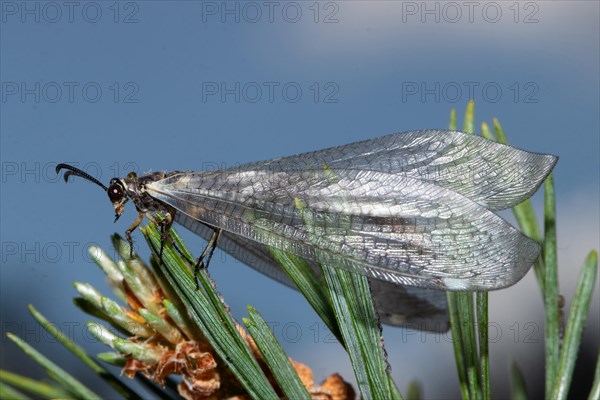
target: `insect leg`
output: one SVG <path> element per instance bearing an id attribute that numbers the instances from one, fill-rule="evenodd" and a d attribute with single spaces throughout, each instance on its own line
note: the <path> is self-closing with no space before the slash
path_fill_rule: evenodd
<path id="1" fill-rule="evenodd" d="M 126 231 L 125 233 L 126 239 L 128 242 L 130 246 L 130 257 L 133 257 L 133 241 L 131 236 L 131 232 L 135 230 L 141 223 L 143 220 L 144 214 L 143 212 L 139 212 L 137 217 Z"/>
<path id="2" fill-rule="evenodd" d="M 171 213 L 167 212 L 164 217 L 160 222 L 161 234 L 161 246 L 159 256 L 162 260 L 163 249 L 164 251 L 164 245 L 166 240 L 171 240 L 172 244 L 175 241 L 170 237 L 169 232 L 173 222 L 173 218 Z"/>
<path id="3" fill-rule="evenodd" d="M 163 218 L 159 220 L 156 216 L 149 212 L 145 214 L 148 219 L 156 225 L 160 227 L 161 235 L 161 244 L 159 252 L 159 258 L 161 261 L 164 249 L 164 243 L 168 240 L 176 247 L 175 242 L 169 233 L 173 222 L 173 214 L 169 211 L 165 211 Z"/>
<path id="4" fill-rule="evenodd" d="M 196 289 L 199 289 L 200 286 L 198 278 L 198 275 L 200 268 L 208 268 L 209 263 L 216 248 L 218 240 L 221 234 L 222 230 L 220 229 L 214 229 L 210 240 L 202 253 L 198 259 L 195 266 L 194 272 L 194 276 L 196 284 Z M 206 263 L 203 263 L 204 258 L 206 258 Z"/>

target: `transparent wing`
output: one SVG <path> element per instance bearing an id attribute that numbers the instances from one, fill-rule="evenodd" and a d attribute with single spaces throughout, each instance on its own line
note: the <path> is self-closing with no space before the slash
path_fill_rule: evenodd
<path id="1" fill-rule="evenodd" d="M 449 319 L 445 292 L 407 286 L 402 286 L 376 279 L 369 279 L 374 302 L 382 322 L 388 325 L 428 331 L 443 332 L 449 330 Z M 296 290 L 295 285 L 270 254 L 265 245 L 228 232 L 223 232 L 218 243 L 220 248 L 236 259 L 277 281 Z M 213 229 L 206 225 L 200 223 L 184 214 L 180 213 L 175 216 L 177 222 L 199 236 L 209 241 L 213 233 Z M 321 274 L 320 268 L 314 262 L 309 264 L 317 274 Z"/>
<path id="2" fill-rule="evenodd" d="M 248 163 L 232 169 L 237 171 L 266 170 L 274 171 L 320 169 L 325 165 L 334 170 L 347 170 L 352 169 L 399 174 L 434 183 L 459 193 L 492 211 L 509 208 L 529 198 L 537 189 L 556 163 L 557 157 L 551 155 L 532 153 L 509 146 L 490 141 L 475 135 L 452 131 L 435 130 L 398 133 L 345 145 L 302 154 L 265 161 Z"/>
<path id="3" fill-rule="evenodd" d="M 512 285 L 522 277 L 539 255 L 539 245 L 526 237 L 497 216 L 469 199 L 444 187 L 402 175 L 371 171 L 337 169 L 333 171 L 320 169 L 311 171 L 284 170 L 217 171 L 205 173 L 182 173 L 148 185 L 147 190 L 151 196 L 168 204 L 193 219 L 247 239 L 275 247 L 312 261 L 337 266 L 374 278 L 398 284 L 446 290 L 492 290 Z"/>

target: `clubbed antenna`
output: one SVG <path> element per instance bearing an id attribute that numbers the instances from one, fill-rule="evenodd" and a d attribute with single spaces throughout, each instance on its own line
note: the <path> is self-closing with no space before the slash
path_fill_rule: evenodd
<path id="1" fill-rule="evenodd" d="M 68 169 L 64 174 L 64 178 L 65 182 L 68 182 L 68 177 L 72 175 L 78 176 L 96 184 L 101 187 L 106 191 L 108 191 L 108 188 L 98 180 L 85 172 L 77 168 L 67 164 L 61 163 L 56 166 L 56 173 L 59 174 L 61 169 Z"/>

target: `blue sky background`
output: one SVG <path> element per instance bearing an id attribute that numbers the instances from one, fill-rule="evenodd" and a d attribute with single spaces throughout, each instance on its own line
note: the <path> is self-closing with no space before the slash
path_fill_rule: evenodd
<path id="1" fill-rule="evenodd" d="M 1 367 L 29 375 L 42 376 L 5 337 L 7 330 L 19 334 L 43 351 L 70 362 L 73 358 L 46 337 L 25 311 L 31 303 L 93 353 L 106 350 L 86 337 L 82 326 L 88 318 L 73 306 L 74 281 L 90 282 L 108 294 L 102 273 L 87 258 L 84 247 L 95 242 L 108 250 L 112 232 L 123 233 L 135 216 L 132 206 L 115 225 L 111 204 L 99 189 L 80 180 L 67 185 L 53 174 L 57 162 L 72 162 L 107 183 L 112 176 L 154 170 L 202 170 L 322 148 L 405 130 L 447 127 L 450 108 L 457 108 L 460 120 L 469 97 L 475 97 L 478 122 L 499 117 L 512 144 L 520 148 L 561 156 L 554 173 L 558 196 L 558 222 L 561 289 L 568 306 L 583 257 L 599 243 L 599 2 L 586 2 L 476 2 L 471 10 L 462 3 L 428 2 L 427 11 L 421 2 L 275 2 L 271 13 L 262 2 L 94 2 L 57 3 L 1 1 L 0 34 L 1 249 Z M 298 294 L 219 254 L 210 270 L 237 318 L 243 317 L 247 303 L 255 306 L 271 323 L 290 356 L 313 367 L 317 381 L 336 371 L 354 382 L 349 362 L 339 345 L 329 341 L 322 323 Z M 531 380 L 531 394 L 541 389 L 543 345 L 542 302 L 532 273 L 511 289 L 491 294 L 491 320 L 499 333 L 490 350 L 496 397 L 508 396 L 508 364 L 516 359 Z M 385 328 L 385 336 L 394 378 L 404 392 L 411 378 L 421 380 L 428 399 L 459 395 L 450 339 Z M 593 363 L 600 335 L 597 290 L 581 358 Z M 105 389 L 91 374 L 75 364 L 70 370 L 96 390 Z M 200 240 L 188 234 L 187 241 L 201 250 Z M 541 212 L 541 192 L 533 200 Z M 141 245 L 144 239 L 138 231 L 133 235 Z M 501 214 L 514 224 L 510 213 Z"/>

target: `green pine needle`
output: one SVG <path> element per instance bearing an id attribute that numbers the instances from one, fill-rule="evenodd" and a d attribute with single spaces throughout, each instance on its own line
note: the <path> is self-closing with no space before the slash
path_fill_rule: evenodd
<path id="1" fill-rule="evenodd" d="M 6 392 L 0 398 L 5 399 L 18 398 L 18 396 L 26 396 L 14 388 L 21 389 L 34 395 L 44 398 L 65 398 L 69 397 L 70 393 L 62 389 L 44 382 L 39 381 L 3 370 L 0 370 L 0 382 L 2 382 L 2 392 Z M 14 392 L 14 397 L 10 394 Z"/>
<path id="2" fill-rule="evenodd" d="M 526 383 L 522 372 L 520 368 L 516 362 L 513 362 L 511 366 L 511 398 L 514 400 L 527 400 L 528 396 L 527 395 Z"/>
<path id="3" fill-rule="evenodd" d="M 300 400 L 302 399 L 309 400 L 311 398 L 290 362 L 279 342 L 275 338 L 271 329 L 258 312 L 251 306 L 248 307 L 249 318 L 244 318 L 243 321 L 262 355 L 267 365 L 287 398 Z"/>
<path id="4" fill-rule="evenodd" d="M 544 231 L 543 256 L 545 268 L 544 277 L 545 334 L 546 371 L 545 382 L 546 397 L 549 399 L 552 393 L 553 383 L 556 379 L 558 370 L 559 354 L 559 313 L 558 304 L 559 292 L 557 258 L 556 223 L 556 213 L 554 184 L 552 175 L 550 175 L 544 183 Z"/>
<path id="5" fill-rule="evenodd" d="M 372 299 L 367 278 L 341 269 L 323 265 L 322 269 L 329 288 L 336 317 L 354 369 L 359 388 L 364 398 L 389 400 L 401 397 L 390 376 L 381 334 L 381 329 Z"/>
<path id="6" fill-rule="evenodd" d="M 202 290 L 197 290 L 196 285 L 188 264 L 173 247 L 168 241 L 165 245 L 159 268 L 187 309 L 193 321 L 211 344 L 219 356 L 228 366 L 252 398 L 259 399 L 278 399 L 277 395 L 258 363 L 251 353 L 237 329 L 232 317 L 216 291 L 212 281 L 205 270 L 200 271 L 198 278 L 202 286 Z M 159 251 L 161 244 L 161 234 L 156 225 L 150 223 L 142 231 L 156 258 L 159 259 Z M 178 248 L 182 250 L 185 254 L 189 252 L 182 243 L 178 243 Z"/>
<path id="7" fill-rule="evenodd" d="M 86 353 L 84 349 L 74 343 L 53 324 L 49 321 L 38 311 L 31 305 L 29 305 L 29 310 L 39 324 L 55 338 L 60 343 L 77 357 L 88 367 L 99 376 L 103 379 L 118 393 L 126 399 L 138 399 L 140 397 L 121 381 L 97 363 Z"/>
<path id="8" fill-rule="evenodd" d="M 273 248 L 268 248 L 271 254 L 286 273 L 295 284 L 297 288 L 303 295 L 328 328 L 337 339 L 343 345 L 343 339 L 337 323 L 327 287 L 320 277 L 316 275 L 306 260 L 280 250 Z"/>
<path id="9" fill-rule="evenodd" d="M 53 362 L 44 356 L 28 344 L 15 335 L 8 333 L 7 337 L 23 350 L 24 352 L 39 364 L 46 369 L 47 373 L 73 395 L 79 398 L 94 400 L 101 398 L 84 385 Z"/>
<path id="10" fill-rule="evenodd" d="M 591 400 L 595 400 L 600 399 L 600 352 L 599 350 L 595 371 L 593 384 L 588 399 Z"/>
<path id="11" fill-rule="evenodd" d="M 560 400 L 568 398 L 567 397 L 580 344 L 581 336 L 587 316 L 590 302 L 596 280 L 598 265 L 598 256 L 596 251 L 591 251 L 585 261 L 581 271 L 565 332 L 564 342 L 561 351 L 558 372 L 558 378 L 555 383 L 554 389 L 552 393 L 552 398 Z"/>

